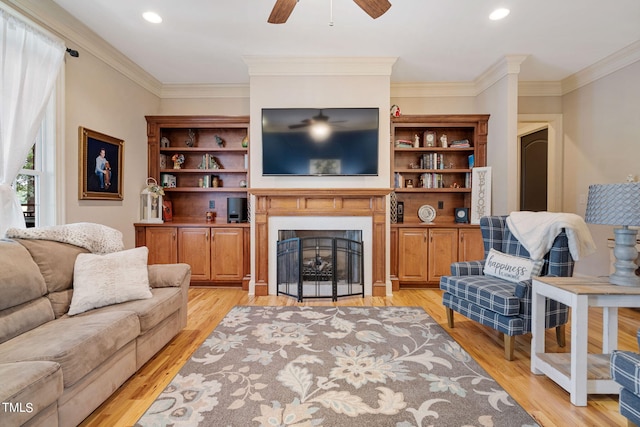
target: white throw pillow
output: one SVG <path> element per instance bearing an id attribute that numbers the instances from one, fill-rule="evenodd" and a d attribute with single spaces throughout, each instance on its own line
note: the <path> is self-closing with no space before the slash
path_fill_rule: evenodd
<path id="1" fill-rule="evenodd" d="M 152 298 L 152 294 L 150 289 L 147 265 L 148 247 L 140 247 L 104 255 L 90 254 L 79 254 L 76 259 L 74 269 L 73 295 L 68 314 L 75 315 L 96 308 L 132 300 Z"/>
<path id="2" fill-rule="evenodd" d="M 483 272 L 487 275 L 496 277 L 516 283 L 521 281 L 530 279 L 532 276 L 536 276 L 540 274 L 543 264 L 543 260 L 534 261 L 530 259 L 502 253 L 494 249 L 490 249 L 489 253 L 486 260 Z"/>

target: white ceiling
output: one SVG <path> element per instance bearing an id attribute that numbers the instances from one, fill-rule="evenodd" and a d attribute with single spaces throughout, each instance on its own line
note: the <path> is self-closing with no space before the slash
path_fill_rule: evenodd
<path id="1" fill-rule="evenodd" d="M 300 0 L 286 24 L 278 25 L 268 24 L 267 19 L 275 0 L 53 0 L 164 84 L 220 84 L 249 83 L 248 71 L 242 56 L 261 56 L 397 57 L 391 78 L 391 82 L 457 82 L 472 81 L 508 54 L 529 55 L 521 67 L 520 79 L 524 81 L 559 81 L 640 40 L 640 0 L 391 0 L 392 6 L 386 14 L 376 20 L 371 19 L 352 0 Z M 489 21 L 488 14 L 498 6 L 511 8 L 511 14 L 503 21 Z M 160 24 L 149 24 L 140 15 L 148 9 L 159 13 L 165 20 Z M 333 26 L 329 26 L 330 6 L 333 1 Z"/>

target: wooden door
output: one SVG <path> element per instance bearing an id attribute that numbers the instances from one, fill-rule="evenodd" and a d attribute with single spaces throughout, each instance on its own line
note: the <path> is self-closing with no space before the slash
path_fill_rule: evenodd
<path id="1" fill-rule="evenodd" d="M 400 228 L 398 234 L 398 278 L 400 282 L 421 282 L 423 283 L 427 281 L 428 255 L 427 237 L 428 233 L 427 228 Z"/>
<path id="2" fill-rule="evenodd" d="M 548 129 L 544 129 L 528 135 L 523 136 L 520 143 L 521 147 L 521 171 L 520 194 L 520 210 L 533 211 L 546 211 L 548 192 L 547 188 L 548 158 Z"/>
<path id="3" fill-rule="evenodd" d="M 428 277 L 428 282 L 439 282 L 441 276 L 450 275 L 450 265 L 458 259 L 458 230 L 454 228 L 433 228 L 429 230 L 429 250 Z"/>
<path id="4" fill-rule="evenodd" d="M 177 262 L 177 231 L 175 227 L 147 227 L 145 231 L 146 246 L 148 247 L 149 251 L 148 264 L 171 264 Z"/>
<path id="5" fill-rule="evenodd" d="M 479 228 L 459 228 L 458 249 L 458 261 L 472 261 L 484 259 L 484 246 L 481 232 Z"/>
<path id="6" fill-rule="evenodd" d="M 191 280 L 197 281 L 210 279 L 211 266 L 210 261 L 210 227 L 202 227 L 192 228 L 183 227 L 178 230 L 178 262 L 190 264 L 191 268 Z"/>
<path id="7" fill-rule="evenodd" d="M 243 228 L 232 228 L 220 227 L 211 229 L 211 280 L 221 282 L 235 282 L 242 281 L 243 277 L 243 268 L 244 264 L 243 255 Z"/>

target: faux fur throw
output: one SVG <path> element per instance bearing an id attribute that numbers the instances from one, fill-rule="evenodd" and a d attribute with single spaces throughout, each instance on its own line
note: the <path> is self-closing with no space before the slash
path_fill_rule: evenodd
<path id="1" fill-rule="evenodd" d="M 82 222 L 69 224 L 44 227 L 20 229 L 16 228 L 9 228 L 6 233 L 6 238 L 45 240 L 50 240 L 70 244 L 84 248 L 95 254 L 105 254 L 120 251 L 124 249 L 123 238 L 122 233 L 115 229 L 99 224 Z"/>
<path id="2" fill-rule="evenodd" d="M 519 212 L 512 212 L 507 218 L 507 223 L 511 231 L 527 250 L 533 260 L 542 259 L 550 249 L 556 237 L 564 228 L 567 235 L 569 248 L 571 255 L 575 261 L 594 252 L 596 247 L 590 232 L 583 218 L 575 214 L 568 213 L 538 212 L 523 211 Z"/>

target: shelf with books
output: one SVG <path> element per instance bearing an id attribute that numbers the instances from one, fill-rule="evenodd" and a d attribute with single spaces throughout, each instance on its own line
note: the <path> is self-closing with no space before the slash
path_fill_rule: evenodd
<path id="1" fill-rule="evenodd" d="M 485 166 L 488 123 L 489 115 L 412 115 L 391 118 L 391 166 L 392 170 L 391 185 L 395 190 L 399 202 L 404 204 L 404 222 L 419 224 L 418 209 L 424 205 L 432 205 L 437 211 L 435 222 L 455 224 L 455 208 L 471 206 L 471 177 L 474 166 Z"/>
<path id="2" fill-rule="evenodd" d="M 218 218 L 227 218 L 227 199 L 235 197 L 246 197 L 250 178 L 249 167 L 249 116 L 147 116 L 147 120 L 149 176 L 154 177 L 165 189 L 166 199 L 172 201 L 174 224 L 177 218 L 191 218 L 191 221 L 205 221 L 206 212 L 212 210 L 216 212 Z"/>

